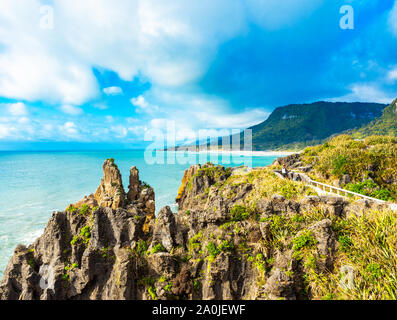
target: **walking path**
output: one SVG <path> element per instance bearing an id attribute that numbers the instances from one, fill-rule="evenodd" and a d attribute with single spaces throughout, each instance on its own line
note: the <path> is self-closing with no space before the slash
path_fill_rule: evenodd
<path id="1" fill-rule="evenodd" d="M 294 171 L 289 171 L 285 177 L 280 171 L 274 171 L 275 174 L 281 178 L 286 179 L 290 179 L 296 181 L 302 181 L 307 185 L 312 187 L 320 194 L 326 194 L 337 195 L 347 197 L 350 195 L 363 199 L 381 204 L 388 204 L 386 201 L 367 196 L 344 189 L 326 184 L 318 182 L 313 180 L 305 174 L 300 172 Z M 389 204 L 390 209 L 397 211 L 397 204 Z"/>

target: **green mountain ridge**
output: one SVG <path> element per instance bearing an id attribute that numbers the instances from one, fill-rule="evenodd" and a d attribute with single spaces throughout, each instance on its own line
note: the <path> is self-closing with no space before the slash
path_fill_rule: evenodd
<path id="1" fill-rule="evenodd" d="M 367 137 L 373 135 L 380 135 L 397 136 L 397 99 L 395 99 L 389 106 L 385 108 L 381 117 L 374 120 L 370 123 L 357 130 L 354 130 L 350 133 L 356 138 L 362 138 Z"/>
<path id="2" fill-rule="evenodd" d="M 266 121 L 252 127 L 252 136 L 253 150 L 262 150 L 301 149 L 306 146 L 315 145 L 336 134 L 351 130 L 357 129 L 369 124 L 375 119 L 382 116 L 382 112 L 387 105 L 375 103 L 361 103 L 327 102 L 321 101 L 309 104 L 294 104 L 282 107 L 276 108 Z"/>

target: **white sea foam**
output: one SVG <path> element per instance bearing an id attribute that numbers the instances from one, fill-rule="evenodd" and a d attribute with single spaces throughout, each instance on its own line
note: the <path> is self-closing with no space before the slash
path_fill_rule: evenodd
<path id="1" fill-rule="evenodd" d="M 21 244 L 28 245 L 32 243 L 38 238 L 42 235 L 44 230 L 42 229 L 38 230 L 36 230 L 28 233 L 24 235 L 19 238 L 19 241 Z"/>
<path id="2" fill-rule="evenodd" d="M 7 244 L 9 240 L 9 237 L 6 235 L 2 235 L 4 236 L 0 236 L 0 247 Z"/>

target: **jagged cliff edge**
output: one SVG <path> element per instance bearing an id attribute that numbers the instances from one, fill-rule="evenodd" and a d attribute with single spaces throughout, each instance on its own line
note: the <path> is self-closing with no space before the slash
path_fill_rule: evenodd
<path id="1" fill-rule="evenodd" d="M 135 167 L 131 167 L 128 192 L 124 190 L 120 173 L 113 159 L 107 159 L 103 166 L 104 175 L 95 193 L 70 206 L 64 212 L 54 212 L 42 236 L 28 247 L 18 246 L 6 269 L 0 285 L 0 299 L 7 300 L 41 300 L 130 299 L 309 299 L 314 295 L 306 289 L 304 280 L 305 268 L 300 261 L 296 248 L 276 241 L 273 229 L 274 217 L 297 223 L 294 237 L 310 232 L 319 270 L 327 271 L 334 269 L 334 255 L 338 245 L 331 224 L 331 218 L 357 214 L 371 207 L 368 203 L 350 203 L 342 198 L 332 197 L 307 196 L 302 199 L 288 199 L 278 194 L 263 194 L 255 177 L 270 177 L 271 173 L 265 168 L 249 171 L 221 167 L 209 164 L 193 166 L 186 171 L 177 198 L 180 210 L 175 214 L 167 206 L 155 217 L 154 190 L 139 180 L 139 172 Z M 323 211 L 323 220 L 303 222 L 299 218 L 305 212 L 314 209 Z"/>

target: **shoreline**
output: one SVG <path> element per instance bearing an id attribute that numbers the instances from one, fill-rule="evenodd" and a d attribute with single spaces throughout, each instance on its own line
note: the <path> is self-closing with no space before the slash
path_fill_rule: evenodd
<path id="1" fill-rule="evenodd" d="M 272 156 L 287 156 L 298 153 L 302 152 L 303 151 L 298 151 L 294 152 L 290 151 L 245 151 L 229 150 L 231 151 L 225 150 L 211 150 L 195 151 L 183 150 L 180 150 L 176 151 L 167 151 L 170 152 L 184 153 L 197 154 L 218 154 L 246 156 L 257 156 L 261 157 Z"/>

